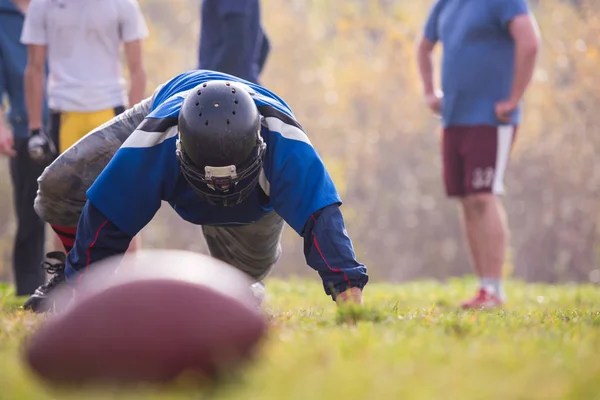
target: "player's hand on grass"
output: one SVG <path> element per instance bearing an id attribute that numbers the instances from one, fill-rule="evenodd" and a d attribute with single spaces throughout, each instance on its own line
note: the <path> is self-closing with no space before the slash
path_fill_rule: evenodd
<path id="1" fill-rule="evenodd" d="M 426 94 L 425 96 L 425 100 L 427 104 L 427 105 L 433 113 L 437 116 L 441 115 L 442 103 L 443 95 L 441 91 L 434 91 L 436 92 Z"/>
<path id="2" fill-rule="evenodd" d="M 354 288 L 350 288 L 336 296 L 336 302 L 338 305 L 343 304 L 349 304 L 362 305 L 363 301 L 363 297 L 361 288 L 356 287 L 352 287 Z"/>

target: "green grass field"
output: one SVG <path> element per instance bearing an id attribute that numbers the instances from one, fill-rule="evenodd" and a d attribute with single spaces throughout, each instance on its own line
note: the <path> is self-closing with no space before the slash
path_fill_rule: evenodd
<path id="1" fill-rule="evenodd" d="M 183 382 L 168 388 L 145 387 L 122 391 L 115 388 L 96 389 L 60 390 L 45 386 L 30 375 L 19 359 L 19 343 L 41 320 L 17 309 L 21 301 L 12 297 L 5 291 L 0 296 L 0 399 L 61 399 L 282 399 L 336 399 L 600 399 L 600 291 L 597 286 L 569 286 L 527 285 L 514 281 L 506 287 L 511 302 L 503 311 L 467 312 L 457 310 L 456 303 L 473 292 L 474 281 L 458 280 L 447 283 L 419 282 L 402 285 L 370 284 L 365 292 L 365 312 L 356 316 L 357 323 L 348 323 L 349 313 L 340 313 L 316 282 L 270 280 L 267 287 L 269 296 L 266 306 L 272 322 L 272 330 L 261 351 L 260 359 L 246 369 L 239 378 L 221 387 L 203 388 Z"/>

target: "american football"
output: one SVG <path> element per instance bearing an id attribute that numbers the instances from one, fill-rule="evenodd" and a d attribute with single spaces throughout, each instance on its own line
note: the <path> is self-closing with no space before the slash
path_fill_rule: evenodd
<path id="1" fill-rule="evenodd" d="M 58 311 L 28 340 L 25 350 L 25 359 L 32 370 L 47 381 L 63 384 L 112 381 L 117 383 L 162 382 L 174 379 L 184 373 L 196 373 L 206 378 L 218 377 L 223 372 L 229 373 L 249 358 L 266 331 L 266 320 L 258 309 L 259 305 L 250 288 L 252 282 L 241 273 L 228 265 L 207 256 L 179 251 L 141 251 L 136 256 L 126 256 L 121 262 L 110 260 L 99 263 L 75 291 L 75 297 L 66 289 L 54 297 Z"/>

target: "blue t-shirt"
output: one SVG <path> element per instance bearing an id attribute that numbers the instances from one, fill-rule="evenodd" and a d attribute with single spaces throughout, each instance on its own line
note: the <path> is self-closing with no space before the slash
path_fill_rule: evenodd
<path id="1" fill-rule="evenodd" d="M 4 12 L 17 13 L 21 13 L 12 0 L 0 0 L 0 13 Z"/>
<path id="2" fill-rule="evenodd" d="M 87 192 L 89 201 L 104 215 L 122 231 L 134 237 L 153 217 L 163 201 L 167 201 L 182 218 L 192 223 L 202 225 L 221 225 L 246 224 L 256 221 L 273 209 L 300 235 L 311 213 L 332 204 L 341 204 L 340 197 L 322 161 L 287 104 L 275 94 L 260 86 L 229 75 L 210 71 L 198 70 L 184 73 L 174 78 L 161 87 L 156 94 L 149 114 L 125 142 Z M 185 95 L 197 85 L 210 80 L 228 80 L 243 84 L 251 94 L 264 120 L 261 134 L 267 146 L 261 177 L 253 193 L 242 203 L 234 207 L 216 206 L 200 201 L 181 173 L 179 163 L 176 157 L 177 119 Z"/>
<path id="3" fill-rule="evenodd" d="M 509 23 L 517 16 L 529 12 L 526 0 L 435 0 L 425 27 L 425 37 L 432 42 L 440 41 L 443 46 L 442 75 L 442 89 L 444 93 L 442 116 L 444 126 L 463 125 L 498 125 L 502 124 L 495 116 L 495 103 L 508 99 L 512 87 L 514 71 L 515 49 L 514 41 L 508 29 Z M 519 124 L 521 116 L 521 106 L 512 114 L 512 123 Z"/>

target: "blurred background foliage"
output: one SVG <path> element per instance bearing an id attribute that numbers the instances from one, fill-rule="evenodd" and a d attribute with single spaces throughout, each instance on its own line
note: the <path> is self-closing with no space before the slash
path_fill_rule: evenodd
<path id="1" fill-rule="evenodd" d="M 456 203 L 444 197 L 439 149 L 439 121 L 428 112 L 422 100 L 416 66 L 415 44 L 432 1 L 394 0 L 262 0 L 263 23 L 273 46 L 261 82 L 287 100 L 331 171 L 345 202 L 342 210 L 359 259 L 368 266 L 373 280 L 401 281 L 419 278 L 442 279 L 471 272 L 464 248 Z M 519 130 L 506 181 L 508 194 L 505 200 L 512 232 L 507 271 L 524 280 L 554 282 L 600 280 L 600 133 L 596 131 L 600 125 L 600 3 L 596 0 L 546 0 L 531 2 L 543 36 L 542 48 L 534 80 L 526 97 L 525 120 Z M 145 60 L 149 78 L 148 93 L 161 82 L 196 65 L 199 24 L 198 0 L 139 0 L 150 25 L 151 36 L 145 44 Z M 143 231 L 144 246 L 206 251 L 199 228 L 178 219 L 167 204 Z M 0 208 L 0 255 L 5 261 L 0 268 L 0 279 L 10 279 L 9 264 L 14 224 L 6 160 L 2 160 Z M 288 228 L 284 237 L 284 255 L 273 273 L 281 277 L 289 274 L 317 276 L 304 263 L 301 238 Z"/>

